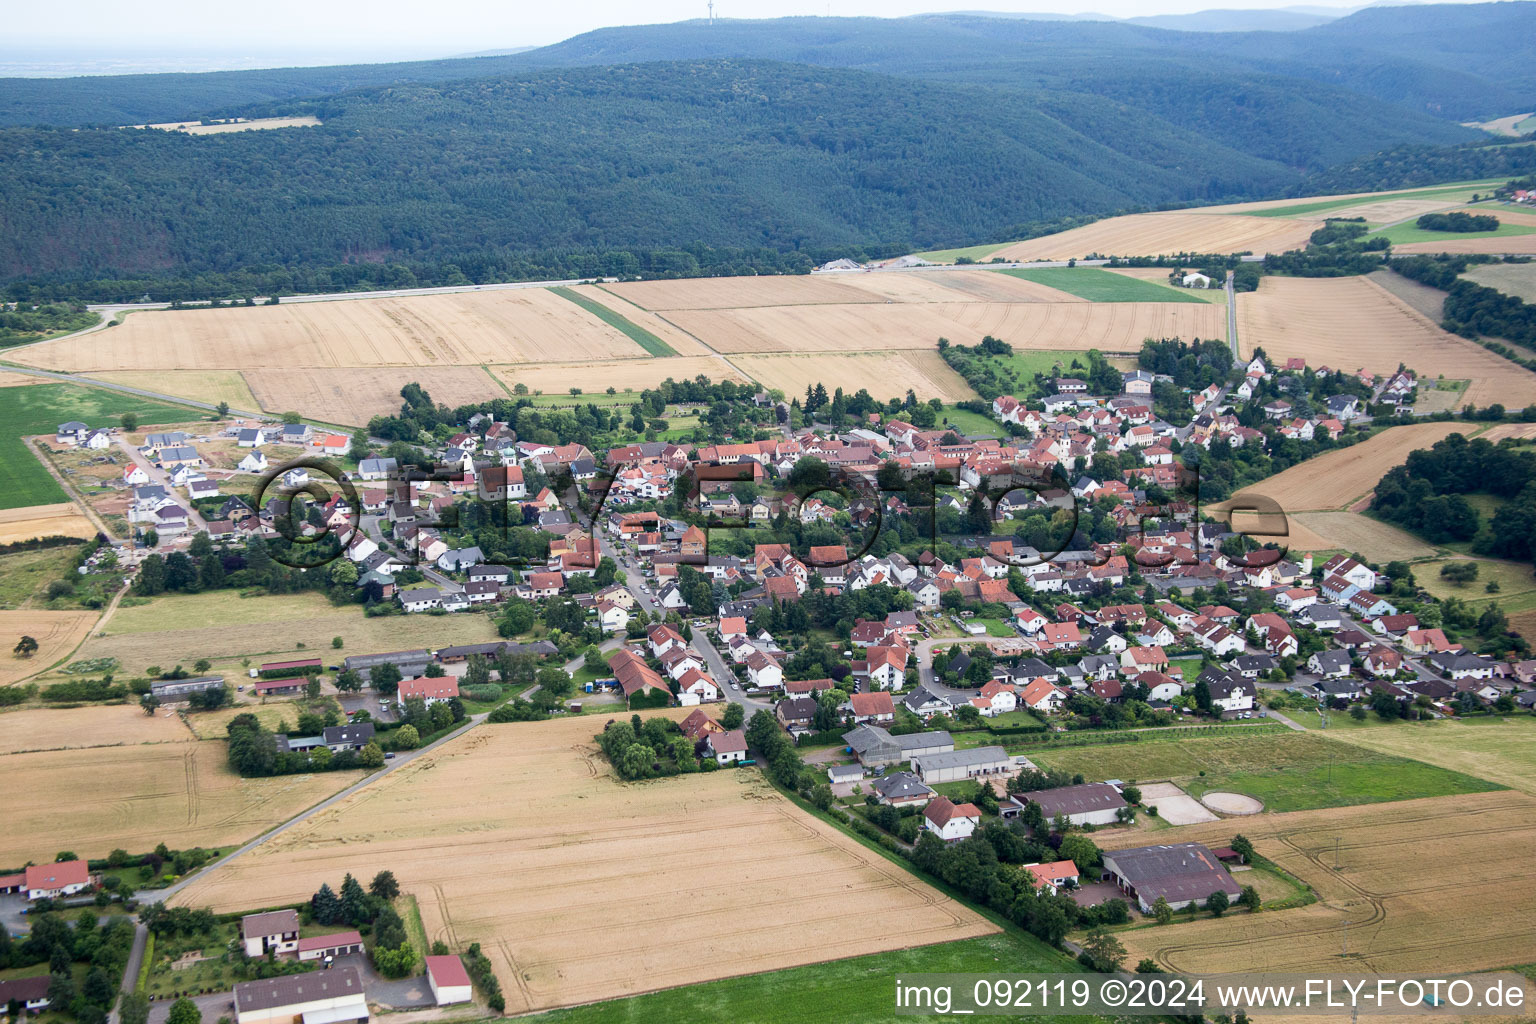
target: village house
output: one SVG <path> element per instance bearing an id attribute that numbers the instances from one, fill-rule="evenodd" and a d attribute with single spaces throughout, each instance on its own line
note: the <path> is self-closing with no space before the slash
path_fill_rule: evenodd
<path id="1" fill-rule="evenodd" d="M 925 828 L 946 842 L 956 842 L 969 837 L 980 824 L 981 811 L 971 803 L 956 804 L 943 796 L 935 796 L 923 810 Z"/>

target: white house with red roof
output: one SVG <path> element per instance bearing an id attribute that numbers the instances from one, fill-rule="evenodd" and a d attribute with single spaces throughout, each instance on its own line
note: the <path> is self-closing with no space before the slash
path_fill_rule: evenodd
<path id="1" fill-rule="evenodd" d="M 1073 860 L 1067 859 L 1046 864 L 1038 864 L 1024 865 L 1025 869 L 1033 878 L 1038 887 L 1049 886 L 1056 890 L 1068 884 L 1075 885 L 1079 882 L 1079 870 Z"/>
<path id="2" fill-rule="evenodd" d="M 473 995 L 472 982 L 459 956 L 454 955 L 425 956 L 426 972 L 430 990 L 437 1006 L 442 1006 L 472 1001 Z"/>
<path id="3" fill-rule="evenodd" d="M 969 837 L 980 824 L 981 811 L 971 803 L 956 804 L 941 794 L 929 802 L 923 812 L 925 828 L 947 842 L 955 842 Z"/>
<path id="4" fill-rule="evenodd" d="M 88 865 L 85 861 L 72 860 L 48 864 L 27 866 L 21 874 L 21 890 L 29 901 L 47 898 L 58 898 L 78 893 L 90 887 L 92 883 Z"/>
<path id="5" fill-rule="evenodd" d="M 420 677 L 401 680 L 398 686 L 398 696 L 401 703 L 412 698 L 422 698 L 429 707 L 434 704 L 459 697 L 459 686 L 457 677 L 445 676 L 438 677 Z"/>
<path id="6" fill-rule="evenodd" d="M 1058 710 L 1063 706 L 1068 694 L 1059 687 L 1043 677 L 1037 677 L 1024 686 L 1019 692 L 1019 700 L 1032 710 L 1050 713 Z"/>

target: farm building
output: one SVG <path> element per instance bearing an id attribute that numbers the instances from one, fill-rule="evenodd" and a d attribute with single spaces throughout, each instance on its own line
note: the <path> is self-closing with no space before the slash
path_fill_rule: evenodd
<path id="1" fill-rule="evenodd" d="M 92 883 L 87 862 L 72 860 L 41 865 L 28 865 L 23 872 L 12 875 L 0 876 L 0 893 L 21 893 L 29 900 L 67 896 L 80 892 L 89 887 Z"/>
<path id="2" fill-rule="evenodd" d="M 1035 880 L 1036 884 L 1040 886 L 1049 885 L 1058 889 L 1067 884 L 1077 885 L 1079 878 L 1079 870 L 1072 860 L 1068 859 L 1046 864 L 1037 864 L 1025 865 L 1025 868 Z"/>
<path id="3" fill-rule="evenodd" d="M 357 931 L 346 931 L 300 939 L 296 947 L 297 958 L 301 962 L 364 952 L 363 938 Z"/>
<path id="4" fill-rule="evenodd" d="M 872 787 L 881 803 L 897 807 L 924 805 L 935 796 L 934 791 L 922 783 L 916 776 L 909 772 L 894 772 L 874 781 Z"/>
<path id="5" fill-rule="evenodd" d="M 224 676 L 203 676 L 183 679 L 158 681 L 151 683 L 151 694 L 157 699 L 163 701 L 181 700 L 193 693 L 202 692 L 224 686 Z"/>
<path id="6" fill-rule="evenodd" d="M 14 1002 L 30 1012 L 35 1012 L 46 1008 L 50 1002 L 47 993 L 53 977 L 47 973 L 23 978 L 0 980 L 0 1005 L 8 1006 Z"/>
<path id="7" fill-rule="evenodd" d="M 998 746 L 983 746 L 964 750 L 953 750 L 921 754 L 912 756 L 913 770 L 926 785 L 979 777 L 1002 772 L 1011 765 L 1011 759 L 1005 750 Z"/>
<path id="8" fill-rule="evenodd" d="M 1240 888 L 1212 851 L 1198 842 L 1173 845 L 1158 845 L 1103 852 L 1104 877 L 1136 900 L 1143 913 L 1151 913 L 1153 905 L 1161 896 L 1175 911 L 1196 902 L 1203 903 L 1213 892 L 1222 891 L 1232 899 L 1240 895 Z"/>
<path id="9" fill-rule="evenodd" d="M 1073 825 L 1102 825 L 1115 823 L 1120 812 L 1127 804 L 1119 790 L 1106 783 L 1089 783 L 1018 794 L 1017 800 L 1038 805 L 1047 821 L 1053 820 L 1061 814 Z"/>
<path id="10" fill-rule="evenodd" d="M 971 803 L 955 804 L 946 797 L 937 795 L 923 810 L 925 828 L 946 842 L 958 841 L 969 837 L 980 823 L 981 811 Z"/>
<path id="11" fill-rule="evenodd" d="M 428 706 L 443 701 L 447 701 L 459 696 L 458 679 L 450 676 L 430 677 L 424 676 L 419 678 L 401 680 L 398 686 L 398 695 L 401 702 L 414 698 L 421 698 Z"/>
<path id="12" fill-rule="evenodd" d="M 361 976 L 356 967 L 347 966 L 330 970 L 237 983 L 233 989 L 237 1024 L 289 1024 L 301 1020 L 306 1024 L 344 1024 L 355 1021 L 368 1021 L 369 1014 Z"/>
<path id="13" fill-rule="evenodd" d="M 864 766 L 871 767 L 900 763 L 916 756 L 954 750 L 953 739 L 947 731 L 936 731 L 894 736 L 882 727 L 871 725 L 860 725 L 842 737 Z"/>
<path id="14" fill-rule="evenodd" d="M 252 689 L 256 695 L 261 696 L 295 694 L 299 693 L 305 689 L 308 681 L 305 677 L 289 678 L 260 680 L 252 685 Z"/>
<path id="15" fill-rule="evenodd" d="M 299 940 L 300 922 L 296 911 L 292 909 L 247 915 L 241 918 L 241 934 L 246 954 L 251 957 L 261 957 L 269 952 L 284 953 L 296 951 Z"/>
<path id="16" fill-rule="evenodd" d="M 426 968 L 429 985 L 437 1005 L 441 1006 L 471 1001 L 472 995 L 471 981 L 460 958 L 454 955 L 426 956 Z"/>

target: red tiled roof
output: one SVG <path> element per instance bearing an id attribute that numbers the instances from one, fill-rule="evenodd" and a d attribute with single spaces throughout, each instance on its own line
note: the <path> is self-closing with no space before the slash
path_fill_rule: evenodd
<path id="1" fill-rule="evenodd" d="M 425 957 L 426 969 L 433 983 L 439 987 L 467 987 L 471 985 L 469 976 L 459 956 L 455 955 Z"/>

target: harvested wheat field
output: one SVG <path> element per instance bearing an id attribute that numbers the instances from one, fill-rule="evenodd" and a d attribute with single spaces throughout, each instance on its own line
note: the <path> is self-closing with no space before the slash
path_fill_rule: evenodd
<path id="1" fill-rule="evenodd" d="M 11 711 L 0 715 L 0 756 L 22 752 L 193 741 L 194 736 L 176 713 L 163 709 L 149 717 L 135 704 L 97 705 L 73 708 L 48 708 Z"/>
<path id="2" fill-rule="evenodd" d="M 684 357 L 709 354 L 708 348 L 661 316 L 641 307 L 600 285 L 577 285 L 567 290 L 602 306 L 628 320 L 635 325 L 658 337 L 679 355 Z"/>
<path id="3" fill-rule="evenodd" d="M 11 357 L 17 361 L 53 369 L 83 371 L 150 369 L 289 369 L 296 368 L 464 365 L 647 357 L 637 343 L 572 302 L 545 289 L 528 288 L 390 298 L 346 299 L 212 310 L 138 312 L 117 328 L 28 347 Z"/>
<path id="4" fill-rule="evenodd" d="M 90 374 L 90 378 L 217 405 L 221 401 L 238 410 L 257 413 L 261 408 L 247 383 L 238 370 L 191 371 L 163 370 L 141 370 Z"/>
<path id="5" fill-rule="evenodd" d="M 910 388 L 920 400 L 935 398 L 950 402 L 976 398 L 975 391 L 935 352 L 900 351 L 855 353 L 843 355 L 828 353 L 797 355 L 754 355 L 736 356 L 733 361 L 767 388 L 780 388 L 788 395 L 802 394 L 808 386 L 831 381 L 841 382 L 846 390 L 856 390 L 861 385 L 881 394 L 901 395 Z"/>
<path id="6" fill-rule="evenodd" d="M 707 980 L 991 933 L 997 927 L 922 883 L 903 869 L 794 807 L 750 768 L 644 782 L 619 783 L 591 741 L 602 722 L 590 717 L 534 723 L 482 725 L 189 885 L 175 902 L 230 911 L 297 902 L 348 872 L 363 878 L 387 867 L 418 901 L 429 941 L 442 939 L 455 949 L 478 941 L 491 959 L 512 1013 L 618 997 Z"/>
<path id="7" fill-rule="evenodd" d="M 9 544 L 44 537 L 57 536 L 90 539 L 96 535 L 97 529 L 73 502 L 61 503 L 0 510 L 0 544 Z"/>
<path id="8" fill-rule="evenodd" d="M 1505 424 L 1496 424 L 1477 436 L 1493 443 L 1509 438 L 1524 439 L 1531 439 L 1536 438 L 1536 423 L 1507 423 Z"/>
<path id="9" fill-rule="evenodd" d="M 0 685 L 9 685 L 41 671 L 71 653 L 87 635 L 101 615 L 96 611 L 0 610 Z M 30 636 L 38 642 L 39 648 L 31 657 L 17 657 L 11 651 L 22 636 Z"/>
<path id="10" fill-rule="evenodd" d="M 1303 357 L 1311 367 L 1326 366 L 1351 372 L 1361 368 L 1376 374 L 1392 373 L 1403 363 L 1423 378 L 1471 379 L 1464 401 L 1481 407 L 1497 402 L 1516 409 L 1536 401 L 1536 375 L 1468 340 L 1448 333 L 1398 298 L 1365 278 L 1306 279 L 1266 276 L 1257 291 L 1238 295 L 1239 341 L 1246 356 L 1262 346 L 1271 358 Z"/>
<path id="11" fill-rule="evenodd" d="M 1087 301 L 1064 291 L 995 271 L 982 270 L 948 271 L 907 271 L 848 275 L 839 279 L 855 287 L 872 293 L 884 300 L 899 303 L 968 301 L 991 302 L 1068 302 Z"/>
<path id="12" fill-rule="evenodd" d="M 0 839 L 0 863 L 16 864 L 50 859 L 56 850 L 73 850 L 83 858 L 104 857 L 114 848 L 146 853 L 162 841 L 173 848 L 212 847 L 247 841 L 356 781 L 360 772 L 344 771 L 243 780 L 227 768 L 224 741 L 155 744 L 11 754 L 0 757 L 0 770 L 7 782 L 7 827 Z"/>
<path id="13" fill-rule="evenodd" d="M 1461 211 L 1476 215 L 1485 215 L 1490 214 L 1496 217 L 1503 223 L 1525 226 L 1536 226 L 1536 213 L 1513 210 L 1500 206 L 1490 207 L 1484 207 L 1468 208 Z M 1528 268 L 1530 264 L 1522 264 Z"/>
<path id="14" fill-rule="evenodd" d="M 0 388 L 19 387 L 50 382 L 46 379 L 12 371 L 0 370 Z"/>
<path id="15" fill-rule="evenodd" d="M 1370 491 L 1387 471 L 1403 462 L 1410 451 L 1428 447 L 1454 433 L 1469 434 L 1474 428 L 1464 424 L 1431 422 L 1391 427 L 1358 444 L 1330 451 L 1242 489 L 1241 494 L 1257 493 L 1272 498 L 1288 513 L 1339 509 Z M 1224 510 L 1229 503 L 1219 503 L 1211 508 Z"/>
<path id="16" fill-rule="evenodd" d="M 845 283 L 842 275 L 763 276 L 701 278 L 604 284 L 600 290 L 618 296 L 646 310 L 659 311 L 713 309 L 762 306 L 789 306 L 811 304 L 840 304 L 882 301 L 875 295 Z"/>
<path id="17" fill-rule="evenodd" d="M 1415 535 L 1390 524 L 1350 511 L 1302 512 L 1292 518 L 1291 528 L 1294 535 L 1289 546 L 1300 551 L 1340 549 L 1361 554 L 1369 561 L 1383 563 L 1394 560 L 1408 560 L 1434 556 L 1436 549 Z M 1308 544 L 1308 535 L 1317 539 Z"/>
<path id="18" fill-rule="evenodd" d="M 1191 303 L 996 303 L 837 305 L 689 311 L 669 313 L 670 317 L 722 353 L 837 352 L 932 348 L 940 336 L 961 344 L 974 344 L 989 333 L 1020 349 L 1082 350 L 1096 348 L 1108 353 L 1137 351 L 1147 337 L 1211 338 L 1225 335 L 1222 310 L 1214 305 Z"/>
<path id="19" fill-rule="evenodd" d="M 434 402 L 454 407 L 506 396 L 486 371 L 478 366 L 399 367 L 383 368 L 352 367 L 341 369 L 262 369 L 246 371 L 245 377 L 261 409 L 273 413 L 295 411 L 307 418 L 344 425 L 364 425 L 375 415 L 398 415 L 402 402 L 400 391 L 406 383 L 417 382 L 429 392 Z"/>
<path id="20" fill-rule="evenodd" d="M 1332 218 L 1361 218 L 1370 224 L 1388 224 L 1412 219 L 1428 213 L 1451 209 L 1460 205 L 1460 196 L 1451 196 L 1449 200 L 1430 198 L 1379 199 L 1337 209 L 1326 211 L 1326 216 Z"/>
<path id="21" fill-rule="evenodd" d="M 1242 971 L 1408 973 L 1426 971 L 1443 974 L 1525 963 L 1536 944 L 1536 916 L 1524 912 L 1536 874 L 1529 852 L 1536 843 L 1536 799 L 1521 793 L 1507 791 L 1262 816 L 1159 831 L 1158 842 L 1200 841 L 1210 846 L 1226 845 L 1237 830 L 1250 839 L 1258 852 L 1313 886 L 1321 902 L 1298 909 L 1200 918 L 1194 922 L 1120 932 L 1130 963 L 1149 956 L 1167 969 L 1203 973 Z M 1105 845 L 1128 846 L 1144 842 L 1144 836 L 1107 836 Z M 1337 871 L 1333 870 L 1335 836 L 1340 836 Z M 1346 921 L 1348 956 L 1340 959 Z M 1457 912 L 1446 913 L 1452 898 Z"/>
<path id="22" fill-rule="evenodd" d="M 991 254 L 993 258 L 1016 261 L 1079 259 L 1094 256 L 1151 256 L 1193 253 L 1279 252 L 1304 246 L 1311 232 L 1321 226 L 1322 221 L 1181 211 L 1172 213 L 1136 214 L 1111 218 L 1063 232 L 1018 242 Z"/>
<path id="23" fill-rule="evenodd" d="M 1525 233 L 1477 237 L 1460 237 L 1450 234 L 1444 239 L 1399 244 L 1393 246 L 1393 253 L 1401 255 L 1424 254 L 1536 254 L 1536 235 Z"/>
<path id="24" fill-rule="evenodd" d="M 510 388 L 520 383 L 526 385 L 530 391 L 550 395 L 567 393 L 570 387 L 578 387 L 589 393 L 603 392 L 610 386 L 621 392 L 628 390 L 638 391 L 655 387 L 670 378 L 676 381 L 690 380 L 702 374 L 714 381 L 730 379 L 742 384 L 748 381 L 747 376 L 718 355 L 600 362 L 490 367 L 491 372 Z M 580 402 L 582 397 L 576 395 L 571 401 Z"/>

